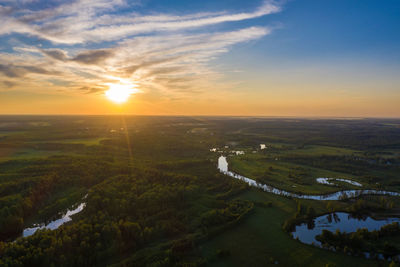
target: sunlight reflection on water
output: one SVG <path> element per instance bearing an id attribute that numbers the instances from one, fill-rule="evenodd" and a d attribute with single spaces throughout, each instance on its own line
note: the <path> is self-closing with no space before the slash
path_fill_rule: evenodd
<path id="1" fill-rule="evenodd" d="M 223 173 L 234 178 L 241 180 L 252 186 L 259 188 L 267 192 L 283 196 L 303 199 L 318 200 L 340 200 L 358 197 L 358 196 L 363 195 L 381 195 L 400 196 L 400 193 L 396 192 L 387 191 L 381 190 L 344 190 L 329 194 L 319 195 L 312 195 L 302 194 L 290 192 L 273 187 L 268 185 L 262 184 L 254 180 L 241 175 L 235 173 L 228 170 L 228 164 L 227 160 L 225 156 L 220 156 L 218 159 L 218 169 Z"/>

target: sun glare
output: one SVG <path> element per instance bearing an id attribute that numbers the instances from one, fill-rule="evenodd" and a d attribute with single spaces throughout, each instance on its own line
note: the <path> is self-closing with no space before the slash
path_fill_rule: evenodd
<path id="1" fill-rule="evenodd" d="M 132 84 L 109 84 L 109 90 L 106 91 L 105 94 L 108 99 L 114 102 L 119 104 L 123 103 L 127 101 L 131 95 L 137 91 L 138 90 L 134 89 Z"/>

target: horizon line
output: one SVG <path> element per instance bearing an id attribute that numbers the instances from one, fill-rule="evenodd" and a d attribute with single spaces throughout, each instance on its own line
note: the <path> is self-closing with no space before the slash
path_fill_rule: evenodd
<path id="1" fill-rule="evenodd" d="M 217 115 L 219 114 L 213 115 L 208 115 L 200 114 L 192 115 L 176 114 L 178 115 L 155 114 L 149 115 L 151 114 L 113 114 L 115 113 L 109 114 L 36 114 L 32 113 L 28 114 L 17 114 L 12 113 L 8 114 L 0 114 L 0 117 L 13 116 L 49 116 L 47 117 L 56 116 L 85 116 L 89 117 L 102 116 L 126 116 L 149 117 L 212 117 L 249 118 L 270 118 L 293 119 L 400 119 L 400 116 L 389 117 L 373 116 L 294 116 L 296 115 L 290 116 L 264 115 Z"/>

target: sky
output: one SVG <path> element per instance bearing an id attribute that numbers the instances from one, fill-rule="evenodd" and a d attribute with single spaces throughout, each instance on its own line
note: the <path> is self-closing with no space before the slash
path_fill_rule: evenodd
<path id="1" fill-rule="evenodd" d="M 55 0 L 0 0 L 0 114 L 127 114 L 150 115 L 202 115 L 336 117 L 400 117 L 400 1 L 396 0 L 266 0 L 201 0 L 77 0 L 73 1 Z"/>

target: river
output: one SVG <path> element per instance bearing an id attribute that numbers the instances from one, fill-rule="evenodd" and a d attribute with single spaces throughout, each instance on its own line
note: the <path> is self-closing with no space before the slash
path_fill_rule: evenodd
<path id="1" fill-rule="evenodd" d="M 317 195 L 303 194 L 296 193 L 283 190 L 270 186 L 271 185 L 262 184 L 254 180 L 238 174 L 228 170 L 228 164 L 227 160 L 225 156 L 220 156 L 218 160 L 218 169 L 223 173 L 234 178 L 241 180 L 245 182 L 251 186 L 259 188 L 267 192 L 283 196 L 302 199 L 318 200 L 322 201 L 331 200 L 340 200 L 358 197 L 358 196 L 363 195 L 381 195 L 400 196 L 400 193 L 388 191 L 380 190 L 367 189 L 363 190 L 343 190 L 328 194 Z"/>

